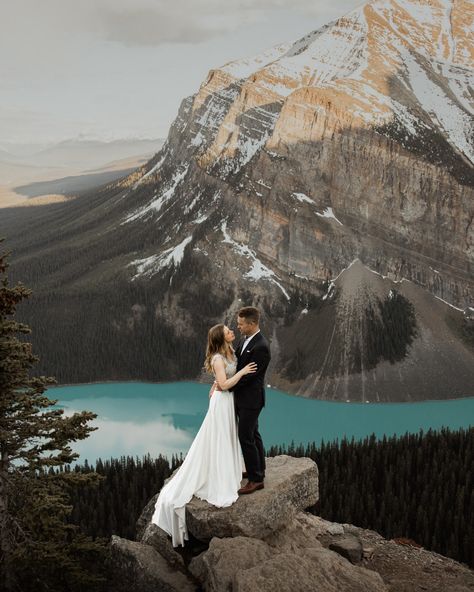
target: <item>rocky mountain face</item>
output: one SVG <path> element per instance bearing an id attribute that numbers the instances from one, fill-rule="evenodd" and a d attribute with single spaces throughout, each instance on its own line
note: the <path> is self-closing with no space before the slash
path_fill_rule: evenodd
<path id="1" fill-rule="evenodd" d="M 136 540 L 131 541 L 112 534 L 108 563 L 110 570 L 109 589 L 118 592 L 132 589 L 141 592 L 158 590 L 179 591 L 205 590 L 209 592 L 254 591 L 309 592 L 317 589 L 332 592 L 411 592 L 418 590 L 468 592 L 474 584 L 474 572 L 463 564 L 413 545 L 413 541 L 385 539 L 375 532 L 351 525 L 330 522 L 310 512 L 318 500 L 318 467 L 310 458 L 293 458 L 283 455 L 267 459 L 267 475 L 264 489 L 250 496 L 242 496 L 229 508 L 217 508 L 194 497 L 186 507 L 186 522 L 191 535 L 184 548 L 172 548 L 170 537 L 151 521 L 158 493 L 149 501 L 138 521 Z"/>
<path id="2" fill-rule="evenodd" d="M 163 148 L 146 165 L 90 197 L 56 207 L 53 215 L 70 229 L 54 242 L 54 248 L 74 251 L 74 260 L 60 259 L 42 237 L 45 230 L 29 218 L 29 240 L 18 241 L 17 277 L 31 277 L 41 293 L 51 283 L 30 270 L 40 254 L 53 256 L 55 283 L 64 294 L 77 293 L 100 281 L 114 291 L 134 293 L 99 319 L 115 339 L 139 335 L 146 320 L 165 330 L 173 348 L 159 347 L 153 362 L 169 369 L 158 377 L 175 378 L 198 376 L 206 327 L 221 320 L 231 322 L 240 305 L 253 303 L 263 310 L 263 328 L 271 340 L 272 362 L 267 375 L 271 384 L 305 396 L 350 401 L 398 401 L 473 396 L 474 379 L 473 294 L 474 232 L 474 153 L 473 46 L 474 4 L 460 0 L 373 0 L 293 43 L 278 46 L 258 56 L 233 62 L 211 71 L 197 93 L 183 101 Z M 184 341 L 188 357 L 185 369 L 171 360 Z M 118 365 L 129 377 L 133 372 L 126 362 Z"/>

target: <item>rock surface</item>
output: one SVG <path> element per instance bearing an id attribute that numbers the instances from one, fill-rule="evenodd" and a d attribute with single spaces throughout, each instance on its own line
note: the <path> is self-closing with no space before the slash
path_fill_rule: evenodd
<path id="1" fill-rule="evenodd" d="M 205 591 L 224 592 L 231 590 L 248 591 L 311 592 L 315 590 L 323 590 L 329 592 L 340 592 L 345 590 L 355 592 L 386 592 L 387 589 L 378 573 L 362 568 L 356 568 L 340 556 L 326 549 L 315 538 L 310 547 L 296 547 L 293 551 L 285 550 L 276 550 L 264 542 L 249 538 L 238 537 L 233 539 L 213 539 L 207 552 L 203 553 L 191 562 L 190 570 L 204 585 Z"/>
<path id="2" fill-rule="evenodd" d="M 141 592 L 191 592 L 197 589 L 196 583 L 182 573 L 175 570 L 152 546 L 122 538 L 112 534 L 110 546 L 110 569 L 111 577 L 108 583 L 111 590 L 118 592 L 129 592 L 133 590 Z"/>
<path id="3" fill-rule="evenodd" d="M 360 562 L 363 556 L 363 550 L 361 542 L 358 538 L 353 535 L 337 535 L 333 537 L 333 541 L 329 543 L 328 548 L 338 553 L 342 556 L 348 559 L 351 563 L 356 564 Z"/>
<path id="4" fill-rule="evenodd" d="M 160 528 L 154 524 L 150 523 L 146 528 L 141 539 L 140 539 L 142 543 L 154 547 L 159 552 L 162 557 L 166 559 L 170 566 L 181 571 L 186 572 L 185 562 L 183 557 L 172 545 L 171 538 Z"/>
<path id="5" fill-rule="evenodd" d="M 247 536 L 261 538 L 268 536 L 277 531 L 290 521 L 297 510 L 303 510 L 316 504 L 318 500 L 318 470 L 314 462 L 308 458 L 295 458 L 285 455 L 266 459 L 266 469 L 265 488 L 251 495 L 241 496 L 233 506 L 225 508 L 216 508 L 201 500 L 195 498 L 186 506 L 186 519 L 188 527 L 195 537 L 202 540 L 209 540 L 213 537 Z"/>
<path id="6" fill-rule="evenodd" d="M 191 537 L 184 548 L 173 549 L 170 537 L 150 522 L 156 496 L 149 501 L 138 522 L 140 541 L 132 542 L 113 535 L 111 543 L 111 565 L 114 575 L 109 592 L 132 590 L 139 592 L 189 590 L 212 592 L 312 592 L 316 590 L 327 592 L 415 592 L 422 590 L 433 592 L 467 592 L 474 588 L 474 572 L 462 564 L 432 552 L 386 540 L 375 532 L 350 525 L 330 522 L 303 510 L 318 498 L 317 486 L 318 472 L 316 464 L 310 459 L 291 459 L 284 455 L 267 461 L 268 486 L 264 490 L 239 498 L 231 512 L 229 508 L 217 509 L 201 501 L 188 515 L 197 517 L 188 526 Z M 316 485 L 316 493 L 309 492 L 310 484 Z M 206 543 L 195 540 L 197 536 L 208 539 Z M 243 535 L 241 530 L 249 530 L 252 534 Z M 262 515 L 258 516 L 254 508 L 259 508 Z M 254 520 L 258 528 L 250 527 Z M 204 524 L 208 517 L 211 525 Z"/>

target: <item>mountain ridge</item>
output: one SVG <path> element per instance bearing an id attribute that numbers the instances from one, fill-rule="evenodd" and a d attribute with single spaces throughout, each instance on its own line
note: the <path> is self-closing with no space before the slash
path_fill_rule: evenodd
<path id="1" fill-rule="evenodd" d="M 474 249 L 474 168 L 467 155 L 473 144 L 468 128 L 447 128 L 444 113 L 467 113 L 466 83 L 458 70 L 449 81 L 444 76 L 465 59 L 472 74 L 472 53 L 466 53 L 465 31 L 457 20 L 474 21 L 473 4 L 461 2 L 374 0 L 297 41 L 211 71 L 196 94 L 183 100 L 163 148 L 134 172 L 71 204 L 54 206 L 50 220 L 61 221 L 61 232 L 52 245 L 38 221 L 28 218 L 32 236 L 17 241 L 16 276 L 31 280 L 46 301 L 48 289 L 57 288 L 66 302 L 80 294 L 100 294 L 115 303 L 96 315 L 99 325 L 93 339 L 100 346 L 106 333 L 119 344 L 136 343 L 146 335 L 148 349 L 155 341 L 150 332 L 162 332 L 168 343 L 159 342 L 158 361 L 126 362 L 115 352 L 104 378 L 139 376 L 156 379 L 199 376 L 206 328 L 224 317 L 230 323 L 243 302 L 262 308 L 264 329 L 272 340 L 271 384 L 305 396 L 345 400 L 391 401 L 472 396 L 474 357 L 471 319 Z M 346 289 L 344 269 L 356 260 L 365 299 Z M 419 60 L 401 44 L 400 37 L 417 46 Z M 68 342 L 72 357 L 82 358 L 80 345 Z M 422 53 L 440 45 L 431 64 Z M 186 338 L 185 370 L 177 358 Z M 415 28 L 420 9 L 431 18 Z M 431 98 L 410 88 L 418 80 Z M 79 376 L 102 377 L 96 368 Z M 51 267 L 50 277 L 42 277 L 38 270 Z M 446 29 L 448 6 L 454 27 Z M 365 121 L 363 108 L 377 121 Z M 388 278 L 382 283 L 368 269 Z M 426 31 L 437 32 L 429 45 Z M 349 64 L 345 57 L 359 47 Z M 346 76 L 337 75 L 340 60 Z M 331 53 L 332 43 L 343 50 Z M 378 54 L 381 44 L 389 49 Z"/>

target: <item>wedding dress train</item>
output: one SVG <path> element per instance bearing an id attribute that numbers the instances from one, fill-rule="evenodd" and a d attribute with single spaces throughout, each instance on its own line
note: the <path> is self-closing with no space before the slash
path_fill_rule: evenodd
<path id="1" fill-rule="evenodd" d="M 173 477 L 161 490 L 155 506 L 152 522 L 171 535 L 173 546 L 184 545 L 184 540 L 189 540 L 185 517 L 185 506 L 191 499 L 193 495 L 219 507 L 229 506 L 237 500 L 242 476 L 243 460 L 238 437 L 238 431 L 232 392 L 215 390 L 210 400 L 208 411 L 198 432 L 182 464 Z M 227 379 L 235 374 L 237 361 L 230 362 L 220 354 L 215 354 L 211 362 L 212 364 L 216 356 L 221 356 L 224 361 Z"/>

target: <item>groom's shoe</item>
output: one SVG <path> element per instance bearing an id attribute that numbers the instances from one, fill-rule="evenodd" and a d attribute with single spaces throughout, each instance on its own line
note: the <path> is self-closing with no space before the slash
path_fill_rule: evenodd
<path id="1" fill-rule="evenodd" d="M 248 481 L 248 483 L 243 487 L 238 490 L 238 494 L 240 495 L 245 494 L 250 494 L 256 491 L 264 488 L 264 483 L 262 482 L 256 482 Z"/>

